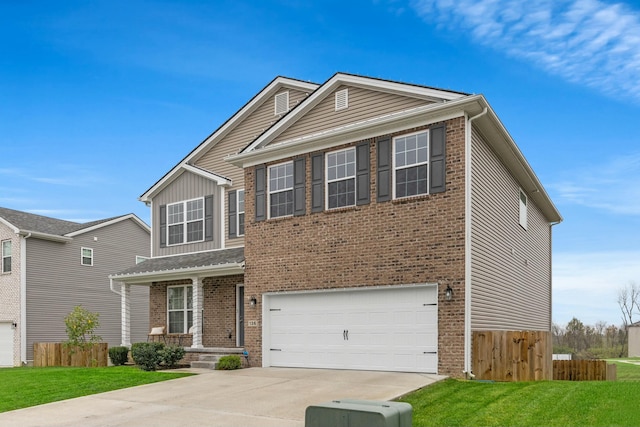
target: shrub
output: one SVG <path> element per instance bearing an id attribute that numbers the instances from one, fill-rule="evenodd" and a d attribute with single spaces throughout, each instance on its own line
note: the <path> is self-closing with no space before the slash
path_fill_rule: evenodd
<path id="1" fill-rule="evenodd" d="M 108 349 L 109 357 L 113 365 L 117 366 L 124 365 L 128 360 L 128 355 L 129 349 L 125 346 L 115 346 Z"/>
<path id="2" fill-rule="evenodd" d="M 217 370 L 233 370 L 241 368 L 241 364 L 242 365 L 240 356 L 236 355 L 228 355 L 220 358 L 217 365 Z"/>
<path id="3" fill-rule="evenodd" d="M 177 362 L 183 358 L 185 354 L 185 349 L 180 346 L 171 345 L 173 346 L 167 346 L 159 350 L 159 354 L 161 363 L 167 367 L 172 368 L 176 366 Z"/>
<path id="4" fill-rule="evenodd" d="M 132 344 L 131 352 L 133 360 L 142 370 L 149 371 L 155 371 L 161 361 L 160 352 L 164 347 L 164 344 L 159 342 L 141 342 Z"/>

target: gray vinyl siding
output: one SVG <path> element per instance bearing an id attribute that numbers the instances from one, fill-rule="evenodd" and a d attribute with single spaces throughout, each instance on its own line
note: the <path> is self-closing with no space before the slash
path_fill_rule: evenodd
<path id="1" fill-rule="evenodd" d="M 471 280 L 471 329 L 476 330 L 550 330 L 551 320 L 551 227 L 529 196 L 528 201 L 528 226 L 526 231 L 519 224 L 519 185 L 474 129 L 472 140 L 472 183 Z"/>
<path id="2" fill-rule="evenodd" d="M 336 128 L 348 124 L 424 105 L 432 103 L 425 100 L 354 87 L 349 87 L 342 85 L 331 93 L 303 117 L 277 137 L 271 144 L 324 130 Z M 335 111 L 335 92 L 348 88 L 348 108 Z"/>
<path id="3" fill-rule="evenodd" d="M 91 311 L 99 313 L 100 328 L 96 331 L 110 347 L 121 345 L 121 297 L 110 290 L 109 275 L 135 265 L 135 255 L 149 256 L 149 233 L 131 220 L 125 220 L 85 234 L 75 236 L 71 242 L 61 243 L 31 238 L 27 240 L 27 307 L 27 360 L 33 360 L 33 342 L 61 342 L 68 339 L 65 330 L 64 317 L 78 304 Z M 146 341 L 149 330 L 149 288 L 142 286 L 131 286 L 131 342 Z M 93 248 L 94 266 L 81 266 L 80 257 L 82 247 Z M 116 290 L 121 287 L 116 282 Z"/>
<path id="4" fill-rule="evenodd" d="M 199 167 L 231 179 L 233 185 L 226 191 L 244 189 L 244 170 L 229 163 L 224 160 L 226 156 L 239 152 L 282 117 L 274 115 L 274 97 L 269 97 L 248 116 L 224 137 L 194 164 Z M 276 93 L 280 93 L 289 90 L 289 105 L 291 109 L 307 97 L 309 93 L 285 87 Z M 244 245 L 244 237 L 229 239 L 228 224 L 225 219 L 225 247 L 238 247 Z M 225 218 L 228 218 L 228 200 L 225 196 Z"/>
<path id="5" fill-rule="evenodd" d="M 152 222 L 153 226 L 153 256 L 161 256 L 197 252 L 220 248 L 221 246 L 220 225 L 220 205 L 219 196 L 220 190 L 218 186 L 215 182 L 201 176 L 188 172 L 184 172 L 170 184 L 159 193 L 153 200 L 153 218 Z M 163 248 L 160 247 L 160 206 L 207 196 L 213 195 L 213 241 L 206 241 L 191 243 L 168 246 Z"/>

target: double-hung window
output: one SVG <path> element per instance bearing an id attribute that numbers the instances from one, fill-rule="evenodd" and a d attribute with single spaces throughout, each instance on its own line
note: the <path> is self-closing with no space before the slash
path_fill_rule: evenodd
<path id="1" fill-rule="evenodd" d="M 395 198 L 401 198 L 424 194 L 428 194 L 428 167 L 429 169 L 428 154 L 429 135 L 428 131 L 395 137 L 393 142 L 394 156 L 394 181 Z"/>
<path id="2" fill-rule="evenodd" d="M 6 240 L 1 242 L 1 262 L 2 260 L 1 269 L 2 267 L 1 273 L 10 273 L 12 265 L 12 240 Z"/>
<path id="3" fill-rule="evenodd" d="M 327 205 L 328 209 L 338 208 L 355 205 L 356 197 L 356 187 L 355 183 L 356 177 L 356 152 L 354 147 L 326 154 L 326 172 L 327 176 L 326 183 L 326 189 Z"/>
<path id="4" fill-rule="evenodd" d="M 168 333 L 186 333 L 193 324 L 193 302 L 192 285 L 186 286 L 173 286 L 167 288 L 168 327 Z"/>
<path id="5" fill-rule="evenodd" d="M 204 198 L 200 198 L 192 200 L 185 201 L 167 205 L 167 222 L 168 244 L 173 245 L 185 243 L 203 241 L 204 239 Z"/>
<path id="6" fill-rule="evenodd" d="M 271 218 L 293 215 L 293 162 L 288 162 L 269 167 L 269 210 Z"/>
<path id="7" fill-rule="evenodd" d="M 237 195 L 237 222 L 238 228 L 237 235 L 240 236 L 244 235 L 245 231 L 245 203 L 244 194 L 245 196 L 244 190 L 238 190 Z"/>
<path id="8" fill-rule="evenodd" d="M 92 266 L 93 264 L 93 249 L 89 248 L 82 247 L 81 250 L 81 264 L 87 266 Z"/>

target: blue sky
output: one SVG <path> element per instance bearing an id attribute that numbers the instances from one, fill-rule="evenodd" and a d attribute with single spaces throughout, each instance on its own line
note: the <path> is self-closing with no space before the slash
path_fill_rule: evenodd
<path id="1" fill-rule="evenodd" d="M 485 95 L 529 161 L 566 221 L 554 228 L 554 321 L 564 325 L 574 316 L 591 325 L 598 321 L 621 324 L 616 291 L 631 282 L 640 283 L 640 40 L 640 7 L 631 3 L 596 0 L 547 0 L 514 3 L 505 0 L 337 1 L 312 2 L 263 0 L 254 2 L 232 1 L 0 2 L 0 174 L 0 206 L 81 222 L 133 212 L 149 223 L 149 211 L 137 198 L 278 74 L 319 83 L 340 71 Z"/>

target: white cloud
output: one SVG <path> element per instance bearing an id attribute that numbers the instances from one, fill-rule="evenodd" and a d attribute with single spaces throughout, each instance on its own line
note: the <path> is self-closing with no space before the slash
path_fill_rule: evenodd
<path id="1" fill-rule="evenodd" d="M 511 56 L 524 59 L 549 72 L 574 83 L 586 85 L 611 96 L 627 96 L 640 102 L 640 12 L 621 2 L 613 4 L 597 0 L 545 0 L 525 2 L 514 2 L 506 0 L 413 0 L 412 8 L 425 20 L 451 30 L 468 29 L 476 42 L 504 52 Z"/>
<path id="2" fill-rule="evenodd" d="M 555 193 L 554 198 L 563 202 L 585 206 L 617 214 L 634 215 L 640 215 L 640 153 L 635 153 L 624 156 L 620 156 L 591 167 L 566 171 L 563 175 L 567 177 L 549 185 L 548 188 Z"/>
<path id="3" fill-rule="evenodd" d="M 640 251 L 620 251 L 621 252 L 585 253 L 562 253 L 554 254 L 553 263 L 553 321 L 562 325 L 566 324 L 572 317 L 576 317 L 584 323 L 592 325 L 601 320 L 611 324 L 621 324 L 620 310 L 617 304 L 617 294 L 618 290 L 631 282 L 640 283 Z"/>

